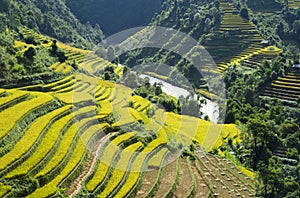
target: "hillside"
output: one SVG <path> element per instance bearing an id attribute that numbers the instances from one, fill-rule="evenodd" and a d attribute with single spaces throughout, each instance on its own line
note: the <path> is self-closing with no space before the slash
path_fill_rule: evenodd
<path id="1" fill-rule="evenodd" d="M 218 1 L 213 0 L 197 1 L 192 1 L 190 5 L 183 1 L 169 1 L 161 12 L 154 17 L 150 25 L 171 28 L 178 32 L 171 35 L 169 40 L 164 43 L 162 47 L 158 49 L 154 48 L 146 48 L 135 50 L 132 52 L 121 55 L 120 62 L 133 68 L 136 65 L 151 63 L 156 62 L 161 63 L 155 67 L 145 68 L 146 71 L 155 73 L 166 78 L 171 82 L 178 86 L 186 85 L 179 76 L 169 78 L 174 70 L 180 71 L 188 81 L 197 87 L 202 86 L 204 87 L 199 70 L 206 67 L 206 65 L 201 65 L 201 68 L 195 68 L 191 62 L 183 57 L 188 56 L 192 56 L 193 48 L 184 54 L 179 55 L 175 53 L 176 50 L 185 49 L 184 43 L 186 39 L 178 40 L 183 36 L 182 33 L 184 33 L 197 41 L 201 42 L 205 35 L 214 30 L 221 22 L 221 17 L 222 17 Z M 130 43 L 130 40 L 148 38 L 146 34 L 150 31 L 145 28 L 128 39 Z M 153 38 L 156 39 L 160 35 L 154 34 L 150 36 L 149 40 Z M 163 67 L 164 64 L 170 66 L 169 68 Z M 168 47 L 173 49 L 171 50 L 167 50 Z M 168 34 L 167 30 L 165 34 Z"/>
<path id="2" fill-rule="evenodd" d="M 68 6 L 77 17 L 84 23 L 89 22 L 92 24 L 100 24 L 100 25 L 106 36 L 131 28 L 148 25 L 155 13 L 159 11 L 163 5 L 164 0 L 121 0 L 123 1 L 115 0 L 91 0 L 87 1 L 79 0 L 67 0 L 66 2 Z"/>
<path id="3" fill-rule="evenodd" d="M 300 9 L 298 0 L 188 0 L 163 0 L 159 1 L 131 0 L 118 1 L 98 0 L 79 1 L 49 0 L 0 0 L 0 198 L 31 197 L 158 197 L 264 197 L 269 198 L 300 197 Z M 146 24 L 150 26 L 127 31 L 104 40 L 102 30 L 109 35 L 123 29 Z"/>
<path id="4" fill-rule="evenodd" d="M 1 89 L 0 97 L 1 121 L 0 139 L 2 146 L 0 152 L 1 197 L 46 197 L 60 194 L 86 196 L 91 195 L 124 197 L 126 195 L 143 197 L 149 194 L 159 197 L 165 194 L 182 197 L 202 194 L 206 196 L 227 194 L 242 195 L 249 197 L 254 196 L 254 189 L 252 181 L 246 176 L 235 166 L 226 159 L 210 155 L 206 156 L 207 151 L 219 148 L 229 138 L 239 142 L 239 131 L 235 125 L 218 125 L 196 118 L 167 112 L 139 96 L 134 95 L 130 88 L 83 74 L 76 74 L 75 70 L 66 63 L 55 63 L 48 68 L 53 72 L 65 74 L 51 82 L 44 81 L 26 87 L 19 85 L 17 89 Z M 71 57 L 68 61 L 75 59 L 79 63 L 79 68 L 88 72 L 91 62 L 95 62 L 92 67 L 103 67 L 101 59 L 90 52 L 59 43 L 57 45 Z M 28 30 L 27 34 L 37 37 L 36 39 L 47 40 L 47 38 Z M 169 185 L 158 185 L 168 179 Z M 154 115 L 147 114 L 149 109 L 153 109 Z M 116 65 L 112 65 L 116 71 L 121 71 Z M 154 180 L 153 186 L 149 186 L 149 180 Z M 23 49 L 15 46 L 17 50 Z M 18 110 L 18 114 L 12 113 Z M 147 170 L 152 172 L 140 172 Z M 193 129 L 189 128 L 194 125 Z"/>
<path id="5" fill-rule="evenodd" d="M 0 3 L 0 30 L 3 31 L 6 27 L 17 30 L 18 26 L 26 26 L 29 28 L 34 29 L 64 42 L 79 46 L 79 47 L 92 48 L 95 44 L 100 42 L 104 36 L 99 26 L 95 24 L 92 26 L 89 24 L 82 24 L 70 10 L 66 5 L 65 1 L 59 0 L 55 1 L 25 0 L 19 0 L 15 1 L 11 0 L 1 0 Z"/>

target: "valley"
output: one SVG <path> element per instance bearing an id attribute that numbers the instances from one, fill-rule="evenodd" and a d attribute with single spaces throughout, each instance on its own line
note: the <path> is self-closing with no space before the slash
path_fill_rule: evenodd
<path id="1" fill-rule="evenodd" d="M 104 0 L 72 1 L 0 0 L 0 198 L 26 197 L 30 198 L 55 197 L 207 197 L 300 197 L 300 72 L 299 68 L 300 2 L 293 0 L 286 1 L 270 0 L 259 1 L 247 0 L 188 0 L 130 1 Z M 122 31 L 134 27 L 141 27 L 134 30 Z"/>

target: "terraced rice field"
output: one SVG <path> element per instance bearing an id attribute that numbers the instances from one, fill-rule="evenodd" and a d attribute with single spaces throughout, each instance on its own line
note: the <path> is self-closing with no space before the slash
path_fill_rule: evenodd
<path id="1" fill-rule="evenodd" d="M 66 74 L 74 73 L 75 71 L 71 65 L 75 62 L 79 68 L 84 70 L 91 74 L 94 74 L 102 70 L 107 66 L 112 66 L 116 68 L 116 73 L 120 75 L 122 74 L 122 69 L 116 65 L 95 55 L 92 51 L 79 49 L 65 44 L 57 41 L 57 46 L 64 51 L 68 59 L 65 63 L 56 63 L 49 67 L 51 69 L 58 73 Z M 39 34 L 30 29 L 24 28 L 21 30 L 25 36 L 33 36 L 46 47 L 50 47 L 52 43 L 52 38 L 47 37 Z M 30 47 L 34 46 L 16 40 L 14 47 L 22 51 L 26 51 Z"/>
<path id="2" fill-rule="evenodd" d="M 144 180 L 148 182 L 143 183 L 136 195 L 138 197 L 214 197 L 254 197 L 255 193 L 255 189 L 253 184 L 250 179 L 233 166 L 231 162 L 223 158 L 221 158 L 207 154 L 200 149 L 195 152 L 195 160 L 188 157 L 182 157 L 175 160 L 168 161 L 168 156 L 164 160 L 167 165 L 161 169 L 151 170 L 145 174 Z"/>
<path id="3" fill-rule="evenodd" d="M 92 53 L 88 55 L 87 56 L 85 61 L 80 63 L 78 67 L 86 71 L 91 74 L 95 74 L 100 71 L 103 70 L 104 70 L 105 67 L 110 66 L 111 66 L 115 68 L 120 68 L 116 70 L 121 74 L 120 67 L 117 66 L 106 60 L 99 57 Z"/>
<path id="4" fill-rule="evenodd" d="M 212 57 L 217 66 L 217 68 L 209 61 L 203 62 L 202 71 L 221 73 L 223 72 L 234 63 L 240 65 L 240 61 L 246 61 L 245 65 L 249 67 L 254 67 L 264 59 L 269 59 L 268 55 L 264 55 L 261 43 L 264 39 L 260 35 L 255 25 L 250 21 L 245 20 L 238 14 L 234 14 L 235 8 L 233 4 L 226 2 L 221 2 L 220 7 L 224 14 L 220 27 L 214 31 L 214 33 L 209 38 L 205 39 L 202 44 Z M 173 34 L 170 38 L 157 53 L 156 53 L 151 56 L 151 60 L 163 63 L 173 66 L 178 66 L 179 68 L 185 64 L 183 59 L 176 60 L 175 63 L 171 63 L 167 62 L 169 56 L 172 56 L 171 52 L 166 52 L 162 49 L 168 48 L 168 46 L 173 46 L 173 49 L 179 49 L 183 46 L 179 42 L 181 35 L 177 34 Z M 172 70 L 160 65 L 156 67 L 152 67 L 144 69 L 144 72 L 151 72 L 163 78 L 168 77 L 171 71 Z M 124 42 L 125 47 L 127 43 L 137 43 L 147 35 L 150 29 L 145 28 L 132 36 Z M 189 33 L 191 35 L 195 34 L 199 27 L 195 26 Z M 188 55 L 191 51 L 187 53 Z"/>
<path id="5" fill-rule="evenodd" d="M 243 57 L 236 61 L 235 60 L 236 65 L 240 65 L 244 66 L 248 68 L 256 69 L 259 68 L 263 61 L 268 61 L 270 62 L 278 56 L 278 55 L 283 51 L 275 46 L 269 46 L 259 50 L 248 56 Z"/>
<path id="6" fill-rule="evenodd" d="M 253 197 L 255 194 L 255 188 L 253 183 L 246 182 L 251 179 L 246 176 L 240 171 L 229 161 L 223 158 L 219 158 L 215 156 L 210 155 L 206 155 L 202 150 L 196 150 L 196 157 L 195 164 L 196 168 L 201 175 L 203 175 L 204 179 L 208 185 L 210 193 L 214 196 L 221 197 L 231 197 L 229 196 L 238 197 Z"/>
<path id="7" fill-rule="evenodd" d="M 266 88 L 263 93 L 263 96 L 266 96 L 278 98 L 284 100 L 294 101 L 298 101 L 300 97 L 300 74 L 299 69 L 297 70 L 295 69 L 286 75 L 282 77 L 278 78 L 278 79 L 271 83 L 271 85 Z"/>
<path id="8" fill-rule="evenodd" d="M 155 115 L 150 117 L 145 113 L 147 109 L 155 106 L 148 101 L 138 96 L 132 95 L 133 91 L 125 86 L 100 80 L 91 75 L 68 73 L 51 83 L 45 83 L 12 89 L 0 89 L 0 197 L 57 197 L 62 195 L 71 196 L 124 197 L 128 196 L 147 197 L 162 197 L 166 196 L 189 197 L 199 197 L 228 195 L 237 196 L 253 197 L 254 193 L 252 181 L 244 176 L 237 168 L 226 160 L 217 157 L 204 154 L 200 147 L 208 151 L 219 147 L 227 138 L 231 137 L 238 141 L 239 131 L 235 125 L 219 125 L 210 123 L 197 118 L 167 113 L 162 109 L 156 107 Z M 195 153 L 195 160 L 182 155 L 180 145 L 189 145 L 197 142 L 202 153 Z M 91 55 L 90 59 L 81 62 L 79 67 L 95 69 L 102 66 L 101 60 Z M 77 60 L 89 52 L 61 44 L 64 49 L 69 52 L 69 56 Z M 56 63 L 53 67 L 54 71 L 64 73 L 67 63 Z M 116 69 L 116 73 L 122 73 L 121 69 Z M 21 46 L 22 42 L 15 44 Z M 41 41 L 46 38 L 40 37 Z"/>
<path id="9" fill-rule="evenodd" d="M 296 9 L 300 7 L 300 0 L 288 0 L 288 5 L 291 9 L 292 8 Z M 284 1 L 283 0 L 280 2 L 284 3 Z"/>
<path id="10" fill-rule="evenodd" d="M 223 35 L 222 38 L 214 38 L 205 42 L 204 45 L 216 63 L 218 68 L 213 71 L 218 72 L 222 72 L 230 66 L 232 62 L 238 62 L 245 57 L 251 56 L 262 48 L 260 43 L 263 39 L 259 34 L 254 24 L 244 19 L 237 14 L 232 13 L 236 9 L 233 5 L 226 2 L 220 2 L 220 8 L 224 11 L 224 15 L 219 29 L 216 34 Z"/>
<path id="11" fill-rule="evenodd" d="M 194 140 L 208 150 L 221 145 L 224 137 L 237 137 L 239 132 L 234 126 L 225 125 L 222 130 L 218 130 L 218 126 L 195 118 L 184 116 L 179 116 L 161 111 L 161 115 L 156 115 L 152 118 L 147 117 L 143 109 L 152 104 L 137 96 L 131 96 L 131 89 L 100 80 L 95 86 L 89 77 L 85 76 L 75 77 L 71 75 L 62 79 L 49 84 L 42 85 L 40 92 L 0 89 L 1 117 L 1 142 L 5 144 L 9 139 L 11 143 L 1 148 L 0 157 L 1 162 L 0 169 L 3 196 L 12 197 L 24 196 L 29 197 L 45 197 L 58 195 L 60 189 L 67 188 L 66 195 L 73 195 L 84 192 L 102 197 L 113 195 L 117 197 L 123 197 L 127 195 L 135 195 L 140 196 L 150 194 L 160 197 L 162 195 L 173 194 L 179 196 L 197 195 L 197 189 L 199 174 L 193 170 L 192 161 L 185 157 L 181 159 L 175 158 L 175 167 L 163 166 L 175 153 L 168 149 L 169 138 L 173 136 L 176 141 L 190 143 Z M 143 122 L 149 128 L 156 129 L 152 123 L 156 123 L 157 134 L 153 136 L 148 143 L 139 141 L 145 132 L 139 131 L 118 133 L 118 126 L 124 130 L 125 126 Z M 33 183 L 25 184 L 31 186 L 31 191 L 23 191 L 15 188 L 11 184 L 17 180 L 26 177 L 35 178 L 39 185 L 35 187 Z M 88 88 L 77 91 L 73 90 L 75 83 L 87 84 L 86 80 L 90 83 Z M 109 116 L 116 116 L 116 111 L 118 116 L 114 123 L 108 123 L 105 119 Z M 169 185 L 155 185 L 149 181 L 165 182 L 166 178 L 170 181 Z M 192 123 L 197 123 L 194 130 L 186 126 L 192 126 Z M 128 106 L 130 101 L 133 101 L 133 108 Z M 205 190 L 201 193 L 208 194 L 210 190 Z M 146 171 L 157 171 L 151 175 Z M 26 121 L 27 126 L 20 125 Z M 19 112 L 17 116 L 11 112 Z M 42 113 L 38 110 L 43 109 Z"/>
<path id="12" fill-rule="evenodd" d="M 1 183 L 0 184 L 0 197 L 4 197 L 9 191 L 10 193 L 11 187 L 6 185 L 5 185 Z"/>
<path id="13" fill-rule="evenodd" d="M 131 101 L 133 104 L 133 108 L 139 111 L 145 111 L 146 109 L 150 107 L 151 103 L 148 101 L 139 96 L 133 96 L 132 98 L 131 96 Z"/>
<path id="14" fill-rule="evenodd" d="M 36 32 L 26 27 L 22 27 L 20 30 L 26 38 L 27 37 L 32 36 L 39 42 L 43 45 L 46 46 L 51 46 L 52 42 L 52 39 L 49 37 L 47 37 Z"/>
<path id="15" fill-rule="evenodd" d="M 58 73 L 67 74 L 72 72 L 73 71 L 74 71 L 73 67 L 66 63 L 62 63 L 56 62 L 58 63 L 55 63 L 49 67 L 50 69 L 54 70 L 54 72 Z"/>

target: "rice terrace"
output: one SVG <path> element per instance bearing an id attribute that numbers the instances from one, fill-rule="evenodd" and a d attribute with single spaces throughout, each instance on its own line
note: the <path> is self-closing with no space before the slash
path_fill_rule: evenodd
<path id="1" fill-rule="evenodd" d="M 300 6 L 300 1 L 294 0 L 137 0 L 133 1 L 127 0 L 65 0 L 0 0 L 0 198 L 26 197 L 30 198 L 55 197 L 179 197 L 223 197 L 300 197 Z M 184 95 L 175 90 L 183 90 Z"/>

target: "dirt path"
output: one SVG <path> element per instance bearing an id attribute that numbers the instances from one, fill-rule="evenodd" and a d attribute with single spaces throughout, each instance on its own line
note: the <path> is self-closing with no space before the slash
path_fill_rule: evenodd
<path id="1" fill-rule="evenodd" d="M 93 152 L 92 153 L 91 157 L 88 161 L 81 175 L 79 175 L 71 185 L 69 189 L 67 190 L 65 194 L 70 197 L 74 197 L 75 195 L 79 193 L 80 189 L 82 188 L 82 184 L 85 180 L 92 172 L 98 157 L 99 153 L 100 150 L 105 142 L 111 137 L 116 134 L 116 132 L 106 135 L 105 137 L 98 141 L 94 148 L 95 148 Z"/>

